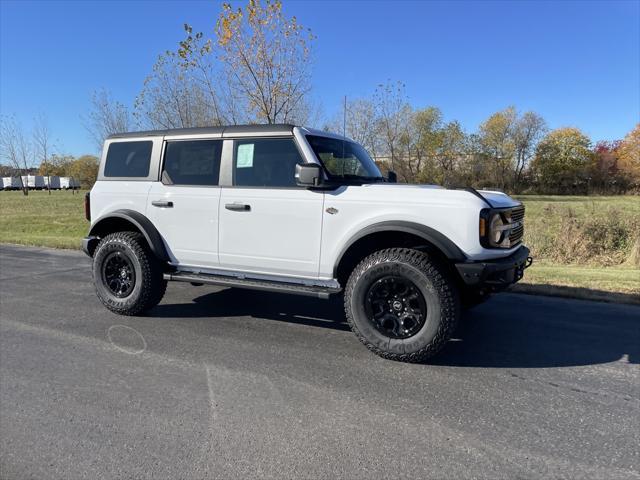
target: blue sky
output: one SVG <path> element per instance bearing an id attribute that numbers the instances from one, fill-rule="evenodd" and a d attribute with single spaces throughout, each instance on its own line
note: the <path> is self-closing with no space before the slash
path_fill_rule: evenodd
<path id="1" fill-rule="evenodd" d="M 316 34 L 313 74 L 314 95 L 328 118 L 339 111 L 343 95 L 353 98 L 370 94 L 376 85 L 389 79 L 404 81 L 412 105 L 441 107 L 446 119 L 458 119 L 471 132 L 490 114 L 511 104 L 522 110 L 534 110 L 543 115 L 551 127 L 578 126 L 595 140 L 622 138 L 640 119 L 640 1 L 495 2 L 361 1 L 283 1 L 285 11 Z M 45 113 L 60 150 L 77 155 L 96 150 L 83 126 L 82 115 L 86 115 L 91 91 L 105 86 L 118 100 L 131 105 L 159 52 L 175 48 L 182 35 L 182 23 L 191 23 L 195 29 L 211 32 L 220 8 L 218 1 L 116 1 L 104 2 L 51 0 L 42 2 L 0 0 L 0 110 L 3 115 L 15 114 L 27 129 L 38 112 Z"/>

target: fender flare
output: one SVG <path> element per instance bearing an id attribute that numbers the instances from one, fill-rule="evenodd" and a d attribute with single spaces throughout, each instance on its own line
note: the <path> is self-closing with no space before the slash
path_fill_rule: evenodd
<path id="1" fill-rule="evenodd" d="M 153 254 L 161 261 L 166 262 L 170 261 L 170 259 L 165 244 L 160 234 L 152 222 L 145 216 L 139 212 L 132 210 L 124 209 L 120 209 L 109 213 L 103 217 L 99 218 L 91 228 L 88 236 L 96 236 L 100 229 L 100 225 L 107 220 L 115 218 L 126 220 L 135 226 L 142 234 L 145 238 Z"/>
<path id="2" fill-rule="evenodd" d="M 395 231 L 409 233 L 421 238 L 436 248 L 448 259 L 455 262 L 465 262 L 467 258 L 460 248 L 452 241 L 447 237 L 438 231 L 430 227 L 413 222 L 401 221 L 386 221 L 366 226 L 350 238 L 343 247 L 334 266 L 334 278 L 337 274 L 338 268 L 346 252 L 359 240 L 371 234 L 386 231 Z"/>

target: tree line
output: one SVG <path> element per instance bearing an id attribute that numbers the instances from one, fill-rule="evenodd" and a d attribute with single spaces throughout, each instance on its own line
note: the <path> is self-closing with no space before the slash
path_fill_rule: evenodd
<path id="1" fill-rule="evenodd" d="M 108 135 L 125 131 L 264 123 L 289 123 L 320 126 L 325 129 L 342 132 L 365 146 L 384 170 L 395 170 L 402 181 L 414 183 L 436 183 L 448 186 L 490 187 L 512 192 L 576 193 L 640 191 L 639 125 L 622 140 L 593 144 L 585 133 L 574 127 L 550 130 L 541 114 L 530 111 L 520 112 L 514 107 L 508 107 L 491 115 L 473 132 L 467 132 L 458 121 L 445 119 L 440 109 L 434 106 L 416 107 L 409 102 L 403 83 L 389 81 L 376 87 L 369 96 L 345 101 L 345 109 L 334 118 L 323 121 L 320 106 L 312 100 L 311 64 L 315 36 L 295 18 L 285 15 L 280 0 L 249 0 L 245 7 L 235 8 L 223 3 L 211 34 L 195 32 L 190 25 L 184 24 L 184 36 L 175 49 L 160 53 L 132 106 L 115 100 L 107 88 L 94 91 L 84 123 L 99 150 Z M 18 131 L 9 149 L 2 140 L 2 156 L 13 165 L 27 167 L 23 135 Z M 42 141 L 34 141 L 45 169 L 48 157 Z"/>
<path id="2" fill-rule="evenodd" d="M 344 117 L 338 116 L 325 128 L 340 132 L 344 129 L 347 135 L 365 146 L 385 169 L 394 170 L 402 180 L 411 183 L 434 183 L 446 186 L 470 186 L 496 189 L 518 193 L 621 193 L 640 190 L 640 123 L 622 140 L 593 144 L 587 135 L 576 127 L 566 127 L 550 130 L 541 114 L 531 111 L 519 112 L 513 105 L 491 115 L 481 123 L 474 133 L 466 133 L 459 121 L 444 121 L 442 113 L 438 107 L 415 108 L 409 103 L 401 83 L 390 82 L 378 86 L 371 96 L 346 102 Z"/>
<path id="3" fill-rule="evenodd" d="M 585 133 L 574 127 L 550 130 L 543 116 L 533 111 L 520 112 L 514 107 L 508 107 L 489 116 L 475 132 L 468 133 L 458 121 L 447 121 L 438 107 L 415 108 L 409 101 L 403 83 L 389 81 L 378 86 L 371 95 L 345 102 L 345 110 L 331 120 L 322 122 L 319 107 L 312 102 L 310 64 L 315 37 L 293 17 L 285 16 L 280 1 L 249 0 L 245 7 L 235 9 L 224 3 L 210 37 L 184 24 L 184 37 L 175 50 L 168 50 L 159 56 L 132 108 L 113 100 L 107 90 L 94 92 L 88 126 L 99 146 L 107 134 L 139 128 L 164 129 L 246 123 L 273 123 L 320 124 L 324 129 L 342 132 L 365 146 L 384 169 L 396 171 L 400 180 L 413 183 L 436 183 L 448 186 L 488 187 L 513 192 L 566 193 L 620 193 L 640 189 L 640 161 L 638 153 L 638 126 L 623 140 L 593 144 Z"/>

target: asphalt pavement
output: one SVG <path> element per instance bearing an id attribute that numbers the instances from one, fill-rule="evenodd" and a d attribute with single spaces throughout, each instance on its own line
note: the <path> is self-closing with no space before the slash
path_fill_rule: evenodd
<path id="1" fill-rule="evenodd" d="M 340 299 L 325 301 L 295 296 L 171 283 L 163 302 L 144 317 L 121 317 L 107 311 L 94 295 L 88 259 L 81 253 L 0 245 L 0 477 L 4 479 L 219 478 L 640 478 L 640 307 L 505 293 L 468 313 L 458 333 L 441 355 L 426 364 L 414 365 L 382 360 L 362 346 L 344 323 Z"/>

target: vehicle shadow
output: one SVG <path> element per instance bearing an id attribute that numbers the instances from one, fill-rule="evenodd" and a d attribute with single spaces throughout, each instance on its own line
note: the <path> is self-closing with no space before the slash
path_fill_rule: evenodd
<path id="1" fill-rule="evenodd" d="M 346 331 L 350 330 L 344 318 L 344 312 L 341 296 L 334 296 L 329 301 L 310 297 L 295 295 L 227 288 L 202 295 L 193 299 L 193 303 L 177 304 L 160 304 L 150 311 L 149 315 L 155 317 L 194 318 L 227 317 L 251 317 Z"/>
<path id="2" fill-rule="evenodd" d="M 614 362 L 624 358 L 630 363 L 640 364 L 640 307 L 635 306 L 517 294 L 502 294 L 467 312 L 456 336 L 442 353 L 428 362 L 434 365 L 495 368 L 543 368 L 591 365 Z"/>
<path id="3" fill-rule="evenodd" d="M 640 307 L 519 294 L 500 294 L 482 305 L 464 313 L 462 321 L 454 337 L 440 354 L 425 363 L 432 365 L 459 367 L 502 368 L 543 368 L 600 364 L 618 361 L 626 356 L 629 363 L 640 364 Z M 342 299 L 339 295 L 329 301 L 300 296 L 231 289 L 225 289 L 199 296 L 189 304 L 160 304 L 148 313 L 151 317 L 181 318 L 251 317 L 344 331 L 350 330 L 344 319 Z"/>

